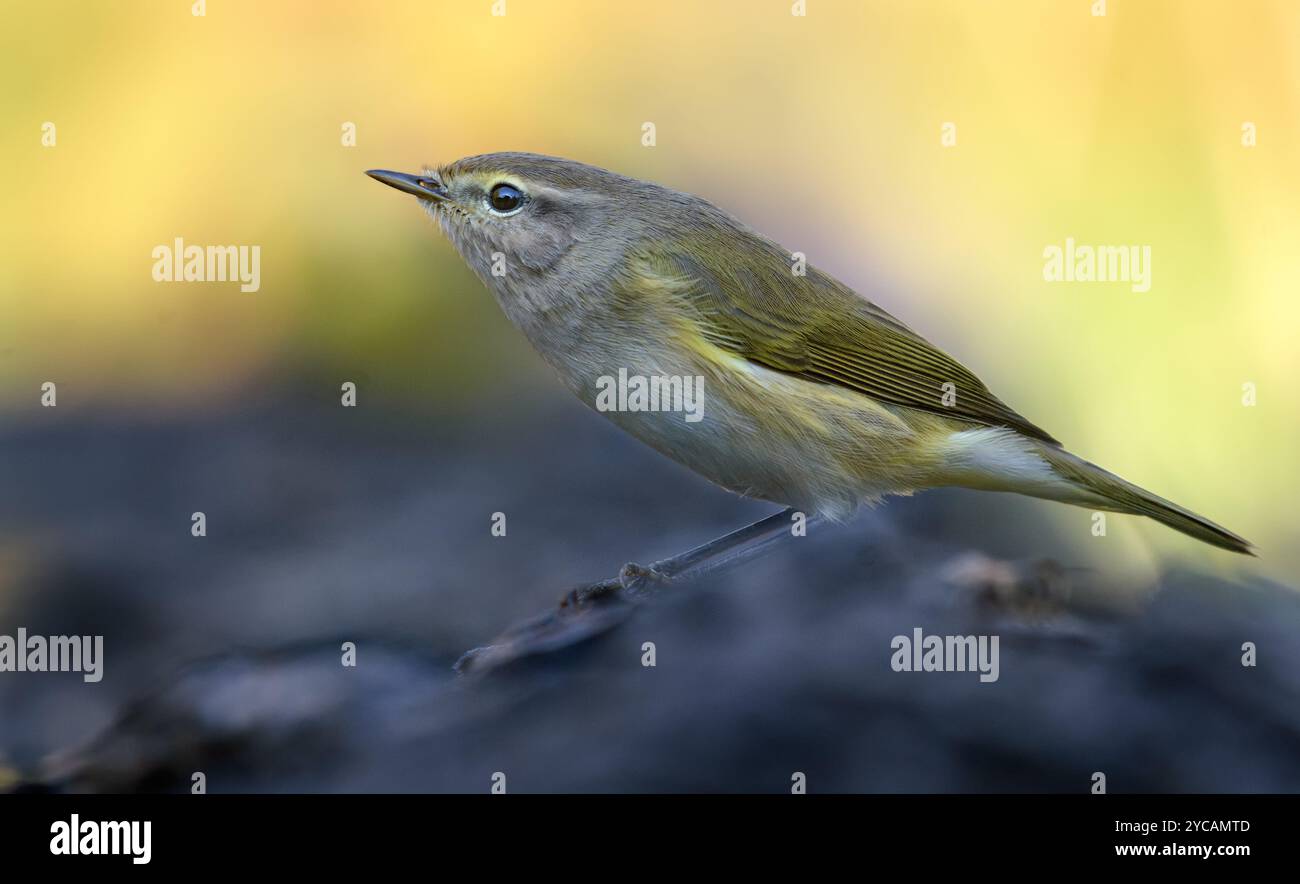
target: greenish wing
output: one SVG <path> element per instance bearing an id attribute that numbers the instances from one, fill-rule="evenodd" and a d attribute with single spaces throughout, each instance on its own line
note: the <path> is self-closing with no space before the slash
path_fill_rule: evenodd
<path id="1" fill-rule="evenodd" d="M 877 306 L 810 266 L 805 276 L 794 276 L 783 252 L 764 241 L 762 254 L 747 262 L 730 261 L 724 265 L 707 267 L 684 249 L 659 246 L 641 254 L 643 271 L 662 277 L 694 307 L 701 333 L 709 342 L 757 364 L 801 378 L 851 389 L 883 402 L 989 426 L 1012 428 L 1025 435 L 1057 445 L 1056 440 L 1003 403 L 972 373 Z M 944 384 L 954 384 L 955 402 L 944 405 Z"/>

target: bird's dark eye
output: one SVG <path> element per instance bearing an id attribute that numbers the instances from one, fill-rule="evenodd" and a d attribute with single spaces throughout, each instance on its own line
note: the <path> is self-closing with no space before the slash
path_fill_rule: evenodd
<path id="1" fill-rule="evenodd" d="M 524 195 L 520 190 L 509 184 L 501 183 L 494 186 L 489 193 L 489 202 L 493 209 L 499 212 L 507 212 L 512 211 L 520 206 L 524 199 Z"/>

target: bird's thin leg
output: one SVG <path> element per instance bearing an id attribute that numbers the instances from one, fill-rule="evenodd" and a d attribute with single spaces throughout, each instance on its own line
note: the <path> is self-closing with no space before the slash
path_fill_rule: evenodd
<path id="1" fill-rule="evenodd" d="M 625 620 L 634 606 L 626 603 L 647 596 L 656 585 L 691 578 L 748 560 L 772 548 L 784 537 L 795 536 L 792 528 L 797 510 L 790 508 L 680 554 L 657 561 L 647 568 L 634 564 L 625 565 L 618 577 L 574 588 L 565 594 L 558 609 L 513 628 L 490 644 L 472 650 L 463 655 L 454 668 L 460 673 L 484 673 L 524 657 L 568 647 L 610 630 Z M 815 524 L 821 517 L 811 515 L 806 517 L 805 525 Z"/>
<path id="2" fill-rule="evenodd" d="M 625 565 L 618 580 L 627 590 L 646 579 L 671 581 L 693 578 L 722 567 L 733 566 L 765 552 L 784 537 L 792 536 L 793 517 L 798 510 L 788 508 L 737 530 L 677 555 L 654 562 L 647 568 L 633 564 Z M 819 521 L 819 515 L 806 516 L 805 526 Z"/>

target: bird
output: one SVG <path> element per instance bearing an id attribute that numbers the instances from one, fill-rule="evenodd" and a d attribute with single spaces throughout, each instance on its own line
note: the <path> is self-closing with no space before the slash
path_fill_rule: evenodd
<path id="1" fill-rule="evenodd" d="M 976 375 L 874 302 L 701 197 L 576 161 L 520 151 L 475 155 L 413 174 L 375 169 L 365 174 L 417 199 L 457 252 L 488 288 L 506 315 L 577 397 L 638 439 L 727 490 L 837 522 L 886 497 L 946 486 L 1013 493 L 1099 510 L 1144 516 L 1220 549 L 1254 556 L 1252 545 L 1241 536 L 1067 451 L 1059 441 L 997 398 Z M 665 408 L 610 406 L 609 379 L 619 377 L 699 383 L 704 405 L 696 419 Z"/>

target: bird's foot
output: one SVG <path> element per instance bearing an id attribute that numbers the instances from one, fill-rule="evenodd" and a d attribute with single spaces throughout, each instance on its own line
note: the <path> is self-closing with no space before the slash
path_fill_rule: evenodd
<path id="1" fill-rule="evenodd" d="M 663 585 L 667 584 L 672 580 L 671 576 L 654 568 L 642 566 L 635 563 L 627 563 L 622 568 L 617 579 L 622 589 L 631 596 L 639 596 L 648 594 Z"/>
<path id="2" fill-rule="evenodd" d="M 560 604 L 561 609 L 574 609 L 612 601 L 620 597 L 625 601 L 636 601 L 650 594 L 656 589 L 672 580 L 671 576 L 654 568 L 632 563 L 623 566 L 617 577 L 576 587 L 568 591 L 561 597 Z"/>

